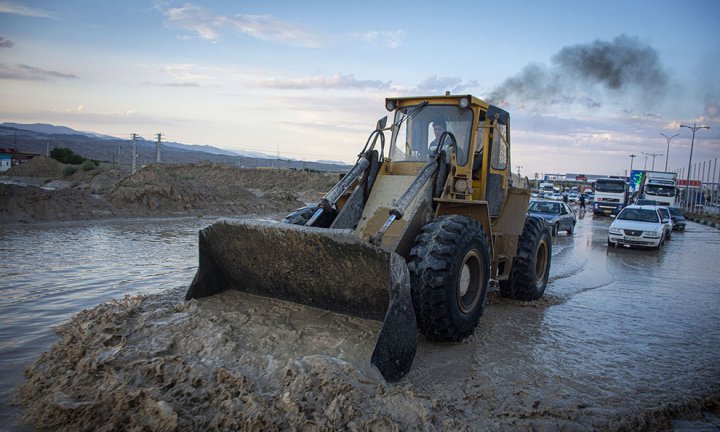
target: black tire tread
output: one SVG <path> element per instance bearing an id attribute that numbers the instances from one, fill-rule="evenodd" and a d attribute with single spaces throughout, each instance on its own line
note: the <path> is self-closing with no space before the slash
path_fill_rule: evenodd
<path id="1" fill-rule="evenodd" d="M 425 225 L 417 236 L 409 258 L 413 304 L 420 331 L 430 340 L 459 342 L 471 334 L 477 325 L 485 304 L 489 282 L 489 250 L 484 230 L 479 222 L 463 216 L 452 215 L 437 218 Z M 454 291 L 447 288 L 454 285 L 453 261 L 457 256 L 459 248 L 464 248 L 472 243 L 477 238 L 475 250 L 483 247 L 484 251 L 479 251 L 485 262 L 485 279 L 482 283 L 480 305 L 468 322 L 458 324 L 453 318 L 448 306 L 449 302 L 454 302 Z"/>
<path id="2" fill-rule="evenodd" d="M 552 242 L 550 238 L 550 231 L 545 222 L 540 217 L 528 216 L 525 221 L 523 232 L 518 242 L 518 249 L 517 254 L 513 259 L 512 266 L 508 280 L 500 281 L 500 290 L 501 296 L 526 301 L 539 299 L 543 296 L 547 283 L 552 254 Z M 547 236 L 547 257 L 548 261 L 544 280 L 541 287 L 535 284 L 535 266 L 537 245 L 546 234 Z"/>

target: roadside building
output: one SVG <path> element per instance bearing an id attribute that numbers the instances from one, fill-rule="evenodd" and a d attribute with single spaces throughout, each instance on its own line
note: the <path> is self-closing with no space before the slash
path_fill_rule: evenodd
<path id="1" fill-rule="evenodd" d="M 16 148 L 0 148 L 0 172 L 6 171 L 12 167 L 21 164 L 26 161 L 31 159 L 34 157 L 41 156 L 41 154 L 37 153 L 18 152 Z"/>
<path id="2" fill-rule="evenodd" d="M 8 171 L 7 170 L 11 168 L 12 160 L 12 155 L 4 152 L 5 151 L 0 150 L 0 172 Z"/>

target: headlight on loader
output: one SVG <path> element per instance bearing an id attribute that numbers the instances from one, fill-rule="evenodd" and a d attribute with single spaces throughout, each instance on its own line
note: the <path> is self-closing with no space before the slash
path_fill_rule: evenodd
<path id="1" fill-rule="evenodd" d="M 454 186 L 455 191 L 461 193 L 466 193 L 466 192 L 468 188 L 468 184 L 467 180 L 463 179 L 459 179 L 455 181 Z"/>

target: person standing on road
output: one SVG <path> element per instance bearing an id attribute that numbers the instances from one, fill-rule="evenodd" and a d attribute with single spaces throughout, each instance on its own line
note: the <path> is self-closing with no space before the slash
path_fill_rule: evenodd
<path id="1" fill-rule="evenodd" d="M 586 199 L 584 194 L 580 194 L 578 199 L 579 203 L 579 215 L 580 219 L 584 218 L 585 212 L 586 211 L 585 200 Z"/>
<path id="2" fill-rule="evenodd" d="M 568 202 L 568 194 L 566 193 L 564 193 L 562 199 L 563 197 L 563 202 L 567 204 Z"/>

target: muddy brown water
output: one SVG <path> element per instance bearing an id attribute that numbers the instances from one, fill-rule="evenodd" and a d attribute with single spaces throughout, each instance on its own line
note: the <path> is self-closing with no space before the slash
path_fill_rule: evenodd
<path id="1" fill-rule="evenodd" d="M 554 239 L 551 281 L 544 300 L 528 303 L 503 300 L 493 295 L 475 335 L 460 344 L 435 344 L 421 339 L 410 375 L 397 384 L 387 386 L 369 362 L 379 323 L 233 292 L 188 304 L 181 300 L 197 265 L 197 230 L 213 222 L 207 219 L 121 221 L 5 226 L 0 228 L 0 249 L 4 263 L 0 285 L 0 423 L 7 430 L 33 430 L 20 416 L 24 414 L 40 426 L 69 431 L 81 427 L 136 426 L 156 430 L 221 428 L 331 430 L 341 428 L 367 430 L 716 430 L 720 425 L 720 267 L 720 230 L 690 223 L 686 232 L 678 232 L 660 252 L 606 247 L 608 219 L 587 217 L 579 221 L 573 237 L 561 233 Z M 11 403 L 18 388 L 25 407 Z M 25 380 L 21 374 L 37 360 Z"/>

